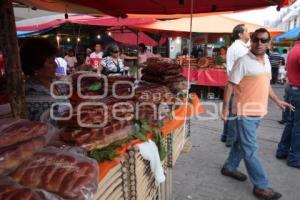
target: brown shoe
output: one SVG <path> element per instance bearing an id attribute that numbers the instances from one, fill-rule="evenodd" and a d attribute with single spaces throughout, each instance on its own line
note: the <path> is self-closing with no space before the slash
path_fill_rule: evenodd
<path id="1" fill-rule="evenodd" d="M 274 191 L 274 190 L 270 188 L 264 189 L 254 188 L 253 193 L 258 199 L 263 200 L 277 200 L 281 198 L 282 196 L 281 194 Z"/>
<path id="2" fill-rule="evenodd" d="M 247 176 L 244 174 L 238 171 L 233 172 L 229 171 L 226 167 L 223 167 L 221 171 L 221 173 L 222 175 L 230 177 L 239 181 L 243 181 L 242 182 L 247 180 Z"/>

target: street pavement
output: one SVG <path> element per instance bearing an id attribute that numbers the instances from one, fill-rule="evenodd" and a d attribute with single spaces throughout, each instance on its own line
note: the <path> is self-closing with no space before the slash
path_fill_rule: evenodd
<path id="1" fill-rule="evenodd" d="M 199 120 L 193 119 L 191 125 L 191 138 L 193 146 L 190 152 L 181 154 L 174 168 L 173 175 L 173 200 L 184 200 L 188 199 L 199 200 L 257 200 L 252 194 L 253 188 L 249 180 L 245 182 L 239 182 L 221 175 L 220 170 L 227 156 L 230 149 L 225 147 L 224 143 L 220 143 L 220 137 L 223 127 L 223 122 L 219 119 L 207 120 L 203 119 Z M 267 173 L 273 187 L 283 195 L 282 200 L 300 200 L 300 170 L 293 168 L 287 166 L 285 161 L 280 161 L 275 158 L 275 152 L 284 128 L 284 126 L 276 122 L 281 119 L 281 112 L 274 103 L 270 101 L 269 106 L 269 113 L 262 121 L 259 128 L 257 137 L 259 145 L 259 154 L 265 170 Z M 284 86 L 277 85 L 273 87 L 277 95 L 282 98 L 284 91 Z M 240 167 L 241 171 L 246 172 L 243 161 Z M 212 110 L 208 107 L 207 111 Z M 219 103 L 217 100 L 213 102 Z"/>

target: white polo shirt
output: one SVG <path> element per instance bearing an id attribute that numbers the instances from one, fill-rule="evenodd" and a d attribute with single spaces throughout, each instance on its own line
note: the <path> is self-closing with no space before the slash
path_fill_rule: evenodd
<path id="1" fill-rule="evenodd" d="M 271 76 L 271 65 L 267 55 L 264 56 L 265 63 L 263 64 L 258 61 L 256 57 L 253 53 L 249 51 L 248 53 L 237 60 L 234 65 L 229 77 L 229 81 L 236 84 L 235 90 L 234 103 L 233 113 L 242 116 L 263 116 L 267 114 L 267 109 L 269 93 L 270 84 Z"/>
<path id="2" fill-rule="evenodd" d="M 249 49 L 246 43 L 240 40 L 235 40 L 233 44 L 229 47 L 227 51 L 226 62 L 227 74 L 229 75 L 231 71 L 235 61 L 239 58 L 243 56 L 249 52 Z"/>
<path id="3" fill-rule="evenodd" d="M 234 65 L 229 76 L 229 81 L 233 83 L 237 84 L 246 76 L 252 76 L 264 74 L 271 74 L 271 65 L 268 57 L 265 53 L 264 59 L 265 61 L 265 65 L 261 64 L 257 59 L 255 55 L 250 51 L 248 53 L 237 60 Z"/>

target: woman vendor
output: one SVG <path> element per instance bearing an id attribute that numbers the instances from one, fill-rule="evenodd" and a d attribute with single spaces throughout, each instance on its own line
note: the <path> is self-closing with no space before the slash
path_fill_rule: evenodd
<path id="1" fill-rule="evenodd" d="M 123 61 L 120 57 L 120 51 L 119 47 L 115 44 L 112 44 L 108 46 L 105 52 L 104 57 L 101 62 L 101 66 L 103 67 L 102 73 L 108 76 L 120 76 L 124 75 L 125 69 L 125 67 Z"/>
<path id="2" fill-rule="evenodd" d="M 35 121 L 45 121 L 49 120 L 49 116 L 51 107 L 53 103 L 58 103 L 58 102 L 58 99 L 53 98 L 53 95 L 62 95 L 67 93 L 67 90 L 61 85 L 56 85 L 51 92 L 51 85 L 55 78 L 55 74 L 57 65 L 55 61 L 55 57 L 57 52 L 57 48 L 53 45 L 47 39 L 41 38 L 31 38 L 24 41 L 21 47 L 20 51 L 21 63 L 23 71 L 26 77 L 25 91 L 27 107 L 28 109 L 29 119 Z M 55 106 L 53 112 L 55 114 L 59 113 L 57 112 L 62 112 L 62 107 Z M 65 100 L 59 100 L 63 102 L 68 102 Z"/>
<path id="3" fill-rule="evenodd" d="M 219 54 L 216 58 L 215 61 L 216 65 L 224 65 L 222 66 L 226 67 L 226 58 L 227 48 L 223 46 L 219 49 Z"/>

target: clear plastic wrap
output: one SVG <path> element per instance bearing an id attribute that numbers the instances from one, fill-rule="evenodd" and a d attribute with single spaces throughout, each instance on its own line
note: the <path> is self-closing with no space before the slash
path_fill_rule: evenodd
<path id="1" fill-rule="evenodd" d="M 28 159 L 30 159 L 33 154 L 41 150 L 46 144 L 46 139 L 43 137 L 38 137 L 31 140 L 13 145 L 0 149 L 0 174 L 2 174 L 10 171 L 19 166 L 20 164 Z"/>
<path id="2" fill-rule="evenodd" d="M 26 120 L 20 119 L 6 119 L 4 120 L 0 120 L 0 148 L 2 148 L 8 146 L 34 138 L 39 136 L 44 135 L 48 132 L 48 128 L 46 124 L 38 122 L 34 122 Z"/>
<path id="3" fill-rule="evenodd" d="M 96 161 L 75 153 L 67 152 L 54 147 L 47 147 L 40 152 L 35 154 L 32 158 L 21 165 L 10 175 L 14 180 L 25 186 L 42 189 L 56 194 L 66 199 L 77 200 L 91 200 L 98 187 L 98 166 Z"/>
<path id="4" fill-rule="evenodd" d="M 39 190 L 31 189 L 27 187 L 25 187 L 17 183 L 10 178 L 8 177 L 4 177 L 0 178 L 0 199 L 3 200 L 63 200 L 62 198 L 54 194 L 47 192 L 43 190 Z"/>

